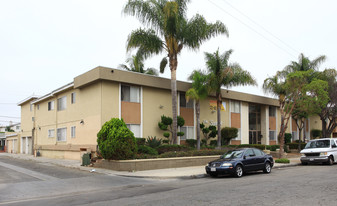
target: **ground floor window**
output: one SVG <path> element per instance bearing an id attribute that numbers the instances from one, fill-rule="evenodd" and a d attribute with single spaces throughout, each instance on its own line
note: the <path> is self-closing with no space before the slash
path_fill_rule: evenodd
<path id="1" fill-rule="evenodd" d="M 271 141 L 275 141 L 276 139 L 276 131 L 269 131 L 269 140 Z"/>
<path id="2" fill-rule="evenodd" d="M 292 139 L 293 141 L 298 140 L 298 135 L 297 131 L 293 131 L 292 134 Z"/>
<path id="3" fill-rule="evenodd" d="M 196 139 L 194 137 L 194 127 L 188 126 L 183 126 L 185 127 L 181 127 L 180 130 L 182 132 L 184 132 L 184 135 L 180 137 L 180 140 L 192 139 Z"/>
<path id="4" fill-rule="evenodd" d="M 138 124 L 126 124 L 128 129 L 132 132 L 133 132 L 135 137 L 141 137 L 140 130 L 140 125 Z"/>
<path id="5" fill-rule="evenodd" d="M 57 131 L 57 141 L 66 141 L 67 132 L 67 128 L 58 128 Z"/>

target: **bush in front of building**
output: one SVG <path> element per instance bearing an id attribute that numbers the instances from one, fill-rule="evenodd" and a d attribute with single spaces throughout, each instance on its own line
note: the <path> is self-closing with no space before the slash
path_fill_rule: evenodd
<path id="1" fill-rule="evenodd" d="M 227 145 L 223 147 L 226 148 L 228 147 L 229 148 L 257 148 L 261 150 L 264 150 L 266 147 L 266 145 L 262 144 L 242 144 L 240 145 Z"/>
<path id="2" fill-rule="evenodd" d="M 321 137 L 322 135 L 322 130 L 316 129 L 312 129 L 311 132 L 311 134 L 314 139 L 317 138 Z"/>
<path id="3" fill-rule="evenodd" d="M 158 154 L 157 150 L 151 147 L 145 145 L 142 145 L 138 146 L 138 154 L 146 154 L 155 156 L 158 155 Z"/>
<path id="4" fill-rule="evenodd" d="M 221 139 L 222 145 L 228 145 L 231 139 L 236 138 L 238 135 L 238 129 L 233 127 L 225 127 L 221 129 Z"/>
<path id="5" fill-rule="evenodd" d="M 98 131 L 97 137 L 98 137 L 97 141 L 101 155 L 106 159 L 121 160 L 129 159 L 133 159 L 137 153 L 137 143 L 133 133 L 129 130 L 123 120 L 117 118 L 113 118 L 104 124 L 99 132 Z"/>
<path id="6" fill-rule="evenodd" d="M 197 142 L 197 140 L 193 139 L 186 139 L 186 142 L 187 146 L 194 148 L 196 148 Z"/>
<path id="7" fill-rule="evenodd" d="M 167 152 L 159 155 L 158 158 L 165 158 L 180 157 L 184 157 L 201 156 L 205 156 L 218 155 L 222 155 L 226 152 L 222 150 L 213 150 L 205 149 L 203 150 L 192 150 L 186 151 L 172 152 Z"/>
<path id="8" fill-rule="evenodd" d="M 158 127 L 162 130 L 164 131 L 163 134 L 164 137 L 168 139 L 170 139 L 170 135 L 172 137 L 173 132 L 172 127 L 173 119 L 164 115 L 161 116 L 161 120 L 162 121 L 158 122 Z M 182 116 L 177 116 L 177 126 L 180 127 L 184 126 L 185 122 L 185 121 Z M 184 132 L 177 132 L 177 136 L 184 136 Z M 173 140 L 171 137 L 170 143 L 173 144 Z"/>
<path id="9" fill-rule="evenodd" d="M 144 138 L 136 138 L 136 141 L 138 146 L 143 145 L 145 145 L 146 141 L 146 139 Z"/>
<path id="10" fill-rule="evenodd" d="M 266 145 L 266 149 L 272 151 L 277 151 L 275 150 L 280 148 L 280 145 Z"/>
<path id="11" fill-rule="evenodd" d="M 210 142 L 210 146 L 217 146 L 217 140 L 211 140 Z"/>
<path id="12" fill-rule="evenodd" d="M 292 135 L 291 133 L 285 133 L 285 137 L 284 138 L 285 144 L 291 143 Z"/>
<path id="13" fill-rule="evenodd" d="M 165 153 L 168 152 L 186 151 L 190 150 L 189 149 L 187 146 L 183 145 L 162 145 L 156 148 L 159 154 Z"/>
<path id="14" fill-rule="evenodd" d="M 287 144 L 290 150 L 291 149 L 295 149 L 293 150 L 298 149 L 298 144 L 300 143 L 289 143 Z M 301 143 L 301 149 L 305 149 L 304 148 L 306 144 L 307 143 Z"/>

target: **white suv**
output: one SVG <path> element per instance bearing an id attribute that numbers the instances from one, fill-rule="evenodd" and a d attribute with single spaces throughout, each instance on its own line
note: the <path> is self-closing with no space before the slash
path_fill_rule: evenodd
<path id="1" fill-rule="evenodd" d="M 303 165 L 307 165 L 309 163 L 322 163 L 331 165 L 335 162 L 337 162 L 337 138 L 324 138 L 322 139 L 317 139 L 309 141 L 306 145 L 304 149 L 300 152 L 302 156 L 301 156 L 300 160 Z"/>

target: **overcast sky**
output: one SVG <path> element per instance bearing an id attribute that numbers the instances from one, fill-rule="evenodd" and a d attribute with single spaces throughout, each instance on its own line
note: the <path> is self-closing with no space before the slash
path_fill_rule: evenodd
<path id="1" fill-rule="evenodd" d="M 127 0 L 60 0 L 56 1 L 36 0 L 0 0 L 0 66 L 1 70 L 0 91 L 0 125 L 8 125 L 9 121 L 20 122 L 20 109 L 17 105 L 18 102 L 32 95 L 43 95 L 68 83 L 72 82 L 73 78 L 98 66 L 104 66 L 114 68 L 125 61 L 128 56 L 125 47 L 128 33 L 142 26 L 136 18 L 123 15 L 121 11 Z M 299 54 L 302 53 L 312 59 L 320 55 L 326 55 L 328 60 L 321 66 L 321 70 L 328 68 L 335 68 L 337 64 L 337 45 L 336 41 L 337 33 L 337 1 L 331 0 L 253 0 L 192 0 L 188 8 L 188 16 L 192 17 L 196 12 L 202 15 L 210 22 L 221 21 L 228 27 L 230 37 L 220 36 L 204 43 L 198 52 L 184 50 L 178 60 L 177 80 L 186 81 L 188 75 L 195 69 L 205 69 L 204 52 L 214 52 L 219 48 L 221 52 L 231 49 L 235 50 L 231 57 L 231 62 L 237 62 L 254 76 L 258 83 L 258 87 L 245 87 L 231 88 L 234 90 L 259 95 L 264 95 L 261 88 L 263 80 L 282 69 L 293 60 L 297 61 Z M 157 68 L 164 54 L 145 61 L 145 66 Z M 170 78 L 170 72 L 168 70 L 159 76 Z"/>

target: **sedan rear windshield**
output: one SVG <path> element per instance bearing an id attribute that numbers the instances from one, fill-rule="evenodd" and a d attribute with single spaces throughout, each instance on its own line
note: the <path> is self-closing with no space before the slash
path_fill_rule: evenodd
<path id="1" fill-rule="evenodd" d="M 319 140 L 315 141 L 312 141 L 307 143 L 305 147 L 305 149 L 312 148 L 330 148 L 330 140 Z"/>

